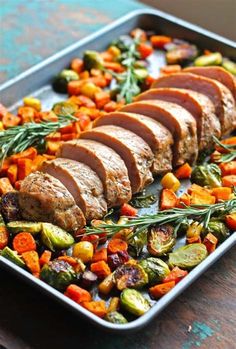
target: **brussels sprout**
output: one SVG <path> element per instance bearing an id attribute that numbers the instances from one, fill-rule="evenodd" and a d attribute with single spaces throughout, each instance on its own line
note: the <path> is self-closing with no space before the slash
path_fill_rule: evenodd
<path id="1" fill-rule="evenodd" d="M 79 76 L 75 71 L 68 69 L 64 69 L 55 77 L 52 85 L 54 90 L 57 92 L 62 93 L 66 93 L 67 91 L 67 86 L 69 82 L 75 80 L 79 80 Z"/>
<path id="2" fill-rule="evenodd" d="M 223 222 L 215 220 L 210 220 L 210 222 L 208 224 L 207 228 L 204 228 L 201 234 L 203 238 L 209 233 L 211 233 L 217 238 L 219 243 L 223 242 L 230 234 L 229 230 L 225 224 Z"/>
<path id="3" fill-rule="evenodd" d="M 236 75 L 236 63 L 228 59 L 224 58 L 222 64 L 223 68 L 224 68 L 231 73 L 231 74 Z"/>
<path id="4" fill-rule="evenodd" d="M 197 47 L 188 43 L 184 42 L 182 42 L 175 45 L 175 44 L 170 46 L 170 50 L 169 51 L 167 46 L 168 53 L 167 51 L 166 55 L 166 59 L 168 64 L 183 64 L 187 62 L 191 61 L 195 59 L 198 53 Z"/>
<path id="5" fill-rule="evenodd" d="M 143 81 L 148 75 L 148 70 L 143 68 L 136 68 L 138 69 L 134 69 L 134 73 L 137 79 L 141 81 Z"/>
<path id="6" fill-rule="evenodd" d="M 95 51 L 93 51 L 87 50 L 89 51 L 85 51 L 83 59 L 84 63 L 84 66 L 85 70 L 98 69 L 102 69 L 103 67 L 103 60 L 99 53 Z"/>
<path id="7" fill-rule="evenodd" d="M 147 243 L 147 230 L 145 229 L 135 235 L 129 240 L 128 250 L 131 256 L 136 257 L 138 257 L 141 253 L 144 247 Z"/>
<path id="8" fill-rule="evenodd" d="M 221 171 L 219 167 L 215 164 L 206 164 L 202 165 L 196 166 L 192 173 L 191 177 L 191 181 L 201 186 L 206 186 L 210 188 L 219 187 L 221 186 Z"/>
<path id="9" fill-rule="evenodd" d="M 140 261 L 139 265 L 141 265 L 143 269 L 144 269 L 148 276 L 149 284 L 152 285 L 156 284 L 162 281 L 170 272 L 170 270 L 168 266 L 165 262 L 158 258 L 151 257 Z"/>
<path id="10" fill-rule="evenodd" d="M 169 254 L 169 258 L 168 263 L 171 268 L 175 267 L 176 266 L 180 268 L 186 269 L 190 269 L 193 268 L 202 262 L 207 256 L 208 255 L 207 250 L 205 245 L 200 243 L 193 243 L 179 248 L 172 253 Z"/>
<path id="11" fill-rule="evenodd" d="M 40 273 L 40 278 L 51 286 L 57 289 L 57 290 L 64 291 L 67 287 L 71 283 L 75 282 L 76 278 L 76 275 L 74 270 L 70 264 L 62 260 L 58 260 L 56 259 L 44 265 Z"/>
<path id="12" fill-rule="evenodd" d="M 179 226 L 177 231 L 177 235 L 178 237 L 186 235 L 187 232 L 190 226 L 193 222 L 193 220 L 189 220 L 185 219 L 186 220 L 183 220 Z"/>
<path id="13" fill-rule="evenodd" d="M 221 53 L 217 52 L 206 55 L 205 55 L 197 57 L 194 61 L 194 65 L 197 66 L 201 67 L 203 66 L 220 65 L 221 65 L 222 61 L 222 57 Z"/>
<path id="14" fill-rule="evenodd" d="M 14 251 L 13 250 L 6 246 L 1 252 L 1 256 L 9 260 L 20 267 L 25 268 L 26 266 L 24 262 L 21 258 L 17 253 L 18 252 Z"/>
<path id="15" fill-rule="evenodd" d="M 12 221 L 7 224 L 7 227 L 10 232 L 15 234 L 23 231 L 31 233 L 33 235 L 38 234 L 42 229 L 42 223 L 38 222 L 19 221 Z"/>
<path id="16" fill-rule="evenodd" d="M 57 115 L 64 116 L 74 114 L 77 110 L 78 109 L 76 105 L 72 103 L 68 102 L 61 102 L 54 104 L 52 109 L 55 114 Z"/>
<path id="17" fill-rule="evenodd" d="M 114 273 L 114 279 L 116 283 L 118 290 L 122 290 L 129 287 L 132 288 L 140 288 L 144 286 L 148 283 L 148 276 L 144 270 L 140 265 L 133 263 L 127 262 L 127 263 L 117 268 L 117 269 Z"/>
<path id="18" fill-rule="evenodd" d="M 74 238 L 71 235 L 61 228 L 50 223 L 42 223 L 42 231 L 41 236 L 43 244 L 48 247 L 51 251 L 55 251 L 55 249 L 66 249 L 70 247 L 74 242 Z"/>
<path id="19" fill-rule="evenodd" d="M 123 290 L 120 296 L 121 304 L 122 307 L 129 312 L 137 316 L 140 316 L 147 312 L 150 308 L 150 305 L 148 301 L 141 293 L 136 290 L 127 288 L 128 289 Z"/>
<path id="20" fill-rule="evenodd" d="M 113 41 L 112 41 L 111 45 L 114 46 L 118 47 L 121 52 L 124 52 L 129 50 L 129 48 L 133 41 L 131 37 L 128 35 L 121 35 L 119 38 Z"/>
<path id="21" fill-rule="evenodd" d="M 123 324 L 128 322 L 124 316 L 120 313 L 116 311 L 112 311 L 114 312 L 110 312 L 105 316 L 105 320 L 107 320 L 109 322 L 117 324 Z"/>
<path id="22" fill-rule="evenodd" d="M 1 213 L 5 221 L 8 222 L 12 221 L 21 220 L 22 218 L 20 211 L 19 203 L 18 199 L 19 195 L 18 192 L 14 191 L 16 192 L 9 192 L 5 194 L 1 197 L 0 208 Z"/>
<path id="23" fill-rule="evenodd" d="M 147 245 L 148 250 L 151 255 L 154 256 L 161 256 L 167 253 L 172 249 L 176 242 L 176 239 L 174 235 L 174 230 L 172 226 L 167 224 L 166 225 L 162 225 L 155 227 L 151 227 L 148 232 Z"/>

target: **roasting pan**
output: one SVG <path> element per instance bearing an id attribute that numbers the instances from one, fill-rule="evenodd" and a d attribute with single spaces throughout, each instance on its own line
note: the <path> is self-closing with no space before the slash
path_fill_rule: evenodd
<path id="1" fill-rule="evenodd" d="M 115 38 L 123 34 L 126 34 L 136 27 L 160 33 L 189 41 L 196 44 L 200 48 L 206 48 L 213 51 L 220 51 L 223 55 L 236 61 L 236 43 L 192 24 L 157 10 L 146 9 L 132 12 L 112 23 L 95 33 L 81 40 L 59 52 L 14 78 L 4 83 L 0 88 L 0 101 L 13 113 L 25 95 L 32 95 L 41 99 L 44 109 L 49 108 L 58 101 L 66 97 L 66 95 L 58 94 L 53 91 L 51 87 L 52 78 L 61 70 L 70 64 L 71 59 L 77 56 L 81 56 L 86 49 L 103 50 Z M 40 290 L 52 297 L 68 308 L 84 318 L 92 324 L 99 326 L 102 329 L 115 332 L 126 332 L 138 330 L 149 323 L 156 316 L 171 302 L 225 253 L 229 249 L 236 243 L 236 231 L 199 265 L 193 270 L 167 294 L 154 304 L 152 308 L 145 314 L 139 318 L 123 325 L 113 324 L 99 318 L 66 297 L 61 293 L 4 258 L 0 256 L 0 266 L 12 272 L 30 285 L 35 286 Z M 155 193 L 160 189 L 160 185 L 157 179 L 147 190 L 148 192 Z M 157 209 L 157 202 L 151 208 L 145 209 L 146 213 L 153 213 Z M 177 247 L 183 243 L 180 238 L 177 244 Z M 183 188 L 190 184 L 186 181 Z"/>

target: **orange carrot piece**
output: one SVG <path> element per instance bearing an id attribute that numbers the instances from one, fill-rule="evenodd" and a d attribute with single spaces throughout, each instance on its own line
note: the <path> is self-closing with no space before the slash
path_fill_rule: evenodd
<path id="1" fill-rule="evenodd" d="M 44 265 L 49 263 L 51 259 L 52 255 L 52 252 L 48 250 L 45 250 L 42 254 L 39 259 L 40 266 L 42 267 Z"/>
<path id="2" fill-rule="evenodd" d="M 67 141 L 72 140 L 78 138 L 78 134 L 76 133 L 66 133 L 68 134 L 63 134 L 61 137 L 62 141 Z"/>
<path id="3" fill-rule="evenodd" d="M 95 251 L 98 246 L 99 242 L 99 235 L 93 234 L 90 235 L 86 236 L 87 235 L 82 236 L 81 241 L 88 241 L 92 243 Z"/>
<path id="4" fill-rule="evenodd" d="M 86 70 L 87 71 L 82 71 L 80 74 L 80 79 L 83 80 L 88 80 L 90 76 L 90 72 Z"/>
<path id="5" fill-rule="evenodd" d="M 21 158 L 23 159 L 18 159 L 18 180 L 22 180 L 31 173 L 33 167 L 33 163 L 31 159 L 27 159 Z"/>
<path id="6" fill-rule="evenodd" d="M 130 205 L 126 203 L 125 203 L 121 206 L 120 211 L 120 215 L 123 216 L 128 216 L 133 217 L 137 215 L 138 211 L 137 209 Z"/>
<path id="7" fill-rule="evenodd" d="M 6 227 L 4 226 L 0 226 L 0 250 L 7 246 L 9 241 L 9 233 Z"/>
<path id="8" fill-rule="evenodd" d="M 89 79 L 89 83 L 90 82 L 94 83 L 97 87 L 103 88 L 107 86 L 108 84 L 108 80 L 103 76 L 95 76 L 97 77 L 93 77 Z"/>
<path id="9" fill-rule="evenodd" d="M 11 164 L 11 160 L 12 159 L 8 158 L 4 160 L 0 169 L 0 177 L 7 176 L 7 172 Z"/>
<path id="10" fill-rule="evenodd" d="M 104 261 L 97 261 L 99 262 L 92 263 L 90 267 L 90 270 L 95 273 L 98 277 L 98 278 L 103 279 L 112 273 L 111 272 L 109 265 Z"/>
<path id="11" fill-rule="evenodd" d="M 184 208 L 186 206 L 190 206 L 191 202 L 191 197 L 188 193 L 184 193 L 181 197 L 179 197 L 177 205 L 178 208 Z"/>
<path id="12" fill-rule="evenodd" d="M 96 251 L 93 256 L 92 261 L 94 263 L 99 262 L 97 261 L 102 261 L 107 262 L 107 248 L 103 247 L 105 248 L 102 248 Z"/>
<path id="13" fill-rule="evenodd" d="M 225 145 L 235 145 L 236 147 L 236 136 L 228 138 L 227 139 L 221 140 L 221 143 Z M 215 148 L 218 152 L 223 153 L 227 153 L 228 151 L 220 146 L 218 145 L 216 145 Z"/>
<path id="14" fill-rule="evenodd" d="M 22 106 L 18 108 L 18 116 L 22 117 L 21 118 L 21 123 L 23 124 L 25 123 L 34 121 L 35 115 L 36 117 L 37 112 L 34 108 L 27 106 Z"/>
<path id="15" fill-rule="evenodd" d="M 14 115 L 8 112 L 7 114 L 2 117 L 2 121 L 4 128 L 8 128 L 12 127 L 17 126 L 19 125 L 21 120 L 20 117 Z"/>
<path id="16" fill-rule="evenodd" d="M 8 167 L 7 175 L 12 185 L 14 185 L 17 180 L 18 174 L 18 168 L 16 164 L 11 164 L 13 165 L 10 165 L 9 169 Z"/>
<path id="17" fill-rule="evenodd" d="M 35 171 L 40 170 L 43 163 L 43 162 L 47 160 L 43 155 L 37 155 L 35 159 L 33 160 L 32 167 L 32 171 Z"/>
<path id="18" fill-rule="evenodd" d="M 111 239 L 108 244 L 107 248 L 108 254 L 114 254 L 120 251 L 127 251 L 128 247 L 128 245 L 125 241 L 121 239 L 115 238 L 116 239 Z"/>
<path id="19" fill-rule="evenodd" d="M 217 202 L 223 200 L 229 200 L 232 192 L 231 188 L 227 187 L 219 187 L 217 188 L 213 188 L 212 191 L 212 195 L 215 196 Z"/>
<path id="20" fill-rule="evenodd" d="M 68 125 L 63 127 L 64 128 L 60 128 L 60 133 L 62 134 L 73 133 L 74 131 L 74 127 L 72 123 Z"/>
<path id="21" fill-rule="evenodd" d="M 231 161 L 227 163 L 221 163 L 219 166 L 221 170 L 222 174 L 222 176 L 232 175 L 236 175 L 236 161 Z"/>
<path id="22" fill-rule="evenodd" d="M 55 155 L 59 149 L 61 145 L 61 144 L 60 140 L 59 142 L 47 141 L 46 145 L 47 151 L 48 154 L 51 155 Z"/>
<path id="23" fill-rule="evenodd" d="M 117 73 L 122 73 L 124 70 L 124 68 L 120 63 L 116 62 L 104 62 L 104 66 L 105 68 L 113 71 Z"/>
<path id="24" fill-rule="evenodd" d="M 83 302 L 81 305 L 88 310 L 99 317 L 103 318 L 106 314 L 107 312 L 106 305 L 105 301 L 101 300 L 102 301 L 95 301 L 87 302 Z"/>
<path id="25" fill-rule="evenodd" d="M 83 302 L 88 302 L 92 300 L 92 298 L 89 292 L 86 290 L 74 284 L 70 284 L 67 288 L 64 294 L 64 295 L 68 297 L 74 301 L 79 304 Z"/>
<path id="26" fill-rule="evenodd" d="M 149 291 L 151 295 L 154 299 L 158 299 L 160 298 L 169 292 L 175 285 L 175 281 L 170 281 L 165 283 L 159 284 L 150 288 L 149 287 Z"/>
<path id="27" fill-rule="evenodd" d="M 167 36 L 161 35 L 154 35 L 150 37 L 150 40 L 153 47 L 159 49 L 163 49 L 165 45 L 171 42 L 172 40 L 172 38 Z"/>
<path id="28" fill-rule="evenodd" d="M 172 64 L 174 65 L 169 65 L 165 66 L 160 69 L 160 73 L 165 75 L 167 74 L 171 74 L 180 72 L 182 70 L 181 66 L 177 64 Z"/>
<path id="29" fill-rule="evenodd" d="M 201 237 L 199 236 L 194 236 L 192 237 L 187 237 L 186 240 L 186 244 L 201 243 Z"/>
<path id="30" fill-rule="evenodd" d="M 211 190 L 204 188 L 196 184 L 192 184 L 192 186 L 188 189 L 188 193 L 190 193 L 191 197 L 191 204 L 200 204 L 198 205 L 205 204 L 214 204 L 216 200 L 214 196 L 211 195 Z"/>
<path id="31" fill-rule="evenodd" d="M 27 149 L 26 150 L 11 156 L 11 158 L 10 158 L 12 162 L 18 164 L 19 159 L 29 159 L 33 160 L 35 159 L 37 155 L 37 150 L 35 149 L 37 148 L 31 147 Z"/>
<path id="32" fill-rule="evenodd" d="M 176 284 L 184 278 L 188 273 L 186 270 L 183 270 L 178 267 L 174 267 L 168 275 L 164 278 L 162 282 L 165 283 L 169 282 L 174 281 L 175 283 Z"/>
<path id="33" fill-rule="evenodd" d="M 84 106 L 85 107 L 91 109 L 89 108 L 93 109 L 91 108 L 96 108 L 96 106 L 92 99 L 89 98 L 89 97 L 82 95 L 78 95 L 76 101 L 77 101 L 76 104 L 80 107 Z M 77 113 L 75 113 L 74 116 L 77 116 Z M 80 116 L 80 111 L 79 114 Z"/>
<path id="34" fill-rule="evenodd" d="M 148 44 L 144 43 L 140 43 L 137 48 L 138 52 L 140 53 L 141 59 L 145 59 L 150 56 L 153 52 L 153 47 Z"/>
<path id="35" fill-rule="evenodd" d="M 33 274 L 37 277 L 40 272 L 40 268 L 39 257 L 37 252 L 33 250 L 29 251 L 27 251 L 22 253 L 22 257 L 26 265 L 31 272 Z"/>
<path id="36" fill-rule="evenodd" d="M 58 259 L 66 262 L 72 266 L 72 267 L 77 266 L 78 262 L 77 259 L 71 256 L 63 255 L 64 256 L 59 256 Z"/>
<path id="37" fill-rule="evenodd" d="M 36 244 L 35 240 L 31 234 L 27 232 L 21 232 L 14 237 L 13 242 L 13 246 L 14 250 L 21 254 L 25 252 L 31 251 L 35 251 L 36 249 Z"/>
<path id="38" fill-rule="evenodd" d="M 113 77 L 112 78 L 112 74 L 108 72 L 105 72 L 104 75 L 104 77 L 106 81 L 106 86 L 110 85 L 111 82 Z"/>
<path id="39" fill-rule="evenodd" d="M 3 194 L 8 193 L 6 192 L 14 191 L 13 185 L 12 187 L 10 180 L 8 179 L 10 178 L 2 177 L 4 178 L 0 178 L 0 195 Z"/>
<path id="40" fill-rule="evenodd" d="M 230 229 L 235 231 L 236 229 L 236 213 L 232 213 L 228 215 L 227 215 L 225 220 L 226 222 L 227 227 Z"/>
<path id="41" fill-rule="evenodd" d="M 84 131 L 89 128 L 90 125 L 91 127 L 91 121 L 89 116 L 82 113 L 81 114 L 78 118 L 79 118 L 79 123 L 81 131 Z M 77 113 L 76 117 L 78 115 Z"/>
<path id="42" fill-rule="evenodd" d="M 179 179 L 187 179 L 191 177 L 192 170 L 191 166 L 187 163 L 184 164 L 178 168 L 175 172 L 175 176 Z"/>
<path id="43" fill-rule="evenodd" d="M 20 190 L 21 185 L 22 181 L 16 181 L 14 186 L 16 190 Z"/>
<path id="44" fill-rule="evenodd" d="M 130 34 L 132 36 L 130 37 L 136 38 L 138 37 L 140 41 L 144 42 L 147 41 L 147 35 L 145 31 L 139 28 L 136 28 L 132 30 Z"/>
<path id="45" fill-rule="evenodd" d="M 73 80 L 75 81 L 70 81 L 67 86 L 67 91 L 70 96 L 75 96 L 79 95 L 81 90 L 81 86 L 83 85 L 84 81 L 78 80 Z"/>
<path id="46" fill-rule="evenodd" d="M 218 242 L 218 241 L 217 237 L 212 234 L 213 233 L 208 233 L 205 238 L 204 237 L 203 243 L 206 247 L 209 254 L 213 252 L 216 248 L 216 246 Z"/>
<path id="47" fill-rule="evenodd" d="M 105 91 L 103 91 L 95 93 L 95 102 L 98 109 L 102 109 L 106 103 L 107 105 L 108 101 L 109 103 L 111 99 L 110 97 L 110 93 Z"/>
<path id="48" fill-rule="evenodd" d="M 55 132 L 51 133 L 45 137 L 47 141 L 60 141 L 61 139 L 61 133 L 59 132 Z"/>
<path id="49" fill-rule="evenodd" d="M 176 207 L 177 203 L 178 203 L 178 199 L 175 193 L 171 190 L 167 189 L 163 189 L 161 193 L 160 204 L 160 210 L 164 210 Z"/>
<path id="50" fill-rule="evenodd" d="M 113 53 L 112 55 L 110 51 L 109 53 L 109 48 L 108 50 L 100 53 L 100 55 L 104 62 L 112 62 L 114 58 Z"/>
<path id="51" fill-rule="evenodd" d="M 113 101 L 109 101 L 109 102 L 105 104 L 103 108 L 104 110 L 104 111 L 108 112 L 112 112 L 116 110 L 117 110 L 118 105 L 117 102 Z"/>
<path id="52" fill-rule="evenodd" d="M 224 176 L 222 179 L 222 185 L 226 187 L 231 187 L 236 186 L 236 175 L 226 175 L 228 176 Z"/>
<path id="53" fill-rule="evenodd" d="M 75 71 L 76 73 L 80 74 L 82 71 L 84 66 L 83 61 L 82 59 L 78 58 L 74 58 L 71 62 L 71 69 Z"/>

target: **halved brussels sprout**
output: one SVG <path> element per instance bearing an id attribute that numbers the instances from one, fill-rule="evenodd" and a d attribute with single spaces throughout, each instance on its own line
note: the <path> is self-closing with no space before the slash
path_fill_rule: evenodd
<path id="1" fill-rule="evenodd" d="M 24 262 L 21 258 L 17 253 L 18 252 L 14 251 L 7 246 L 2 250 L 0 255 L 5 258 L 12 262 L 20 267 L 25 268 L 26 266 Z"/>
<path id="2" fill-rule="evenodd" d="M 42 229 L 41 238 L 44 245 L 48 247 L 51 251 L 55 251 L 57 249 L 66 249 L 70 247 L 74 242 L 74 238 L 71 235 L 61 228 L 50 223 L 42 223 Z"/>
<path id="3" fill-rule="evenodd" d="M 102 69 L 103 67 L 103 60 L 99 53 L 95 51 L 89 50 L 87 51 L 85 51 L 83 59 L 84 63 L 84 66 L 85 70 L 98 69 Z"/>
<path id="4" fill-rule="evenodd" d="M 74 271 L 74 270 L 70 264 L 62 260 L 58 260 L 56 259 L 46 264 L 45 264 L 41 270 L 40 275 L 40 279 L 44 281 L 50 285 L 51 286 L 57 289 L 57 290 L 64 291 L 68 285 L 76 281 L 76 275 Z"/>
<path id="5" fill-rule="evenodd" d="M 123 324 L 128 322 L 124 316 L 120 313 L 116 311 L 112 311 L 114 312 L 110 312 L 105 316 L 105 320 L 107 320 L 109 322 L 117 324 Z"/>
<path id="6" fill-rule="evenodd" d="M 123 266 L 118 267 L 114 273 L 114 279 L 116 283 L 117 288 L 122 291 L 123 290 L 128 287 L 133 288 L 140 288 L 144 286 L 148 283 L 148 276 L 144 270 L 141 266 L 135 263 L 134 263 L 126 262 L 128 263 L 121 265 Z"/>
<path id="7" fill-rule="evenodd" d="M 154 256 L 158 257 L 163 255 L 171 251 L 176 242 L 176 239 L 174 235 L 174 229 L 171 225 L 165 224 L 167 225 L 162 225 L 155 227 L 151 227 L 148 232 L 147 245 L 148 250 L 151 255 Z"/>
<path id="8" fill-rule="evenodd" d="M 69 82 L 75 80 L 79 80 L 79 76 L 75 71 L 68 69 L 64 69 L 55 77 L 52 85 L 54 90 L 57 92 L 62 93 L 66 93 L 67 91 L 67 86 Z"/>
<path id="9" fill-rule="evenodd" d="M 52 109 L 55 114 L 61 116 L 65 116 L 69 115 L 74 114 L 77 110 L 78 109 L 76 105 L 72 103 L 68 102 L 60 102 L 55 104 L 54 104 Z"/>
<path id="10" fill-rule="evenodd" d="M 148 258 L 140 261 L 139 265 L 141 265 L 143 269 L 144 269 L 148 276 L 149 284 L 152 285 L 156 284 L 162 281 L 170 272 L 170 270 L 168 266 L 165 262 L 158 258 L 152 257 Z"/>
<path id="11" fill-rule="evenodd" d="M 141 293 L 136 290 L 127 288 L 128 289 L 123 290 L 120 296 L 121 304 L 122 307 L 129 312 L 137 316 L 140 316 L 147 312 L 150 308 L 150 305 L 148 301 Z"/>
<path id="12" fill-rule="evenodd" d="M 130 255 L 134 257 L 138 257 L 141 254 L 144 247 L 147 243 L 147 230 L 145 229 L 131 237 L 128 242 L 128 250 Z"/>
<path id="13" fill-rule="evenodd" d="M 33 235 L 38 234 L 42 229 L 42 223 L 38 222 L 19 221 L 12 221 L 7 224 L 7 227 L 10 232 L 15 234 L 21 232 L 28 232 L 32 234 Z"/>
<path id="14" fill-rule="evenodd" d="M 194 60 L 194 65 L 197 66 L 201 67 L 203 66 L 220 65 L 221 65 L 222 61 L 222 57 L 221 53 L 217 52 L 215 52 L 207 55 L 203 55 L 198 57 Z"/>
<path id="15" fill-rule="evenodd" d="M 224 58 L 222 64 L 223 68 L 224 68 L 231 73 L 231 74 L 236 75 L 236 63 L 226 58 Z"/>
<path id="16" fill-rule="evenodd" d="M 175 267 L 176 266 L 180 268 L 187 269 L 191 269 L 198 265 L 199 264 L 207 257 L 208 253 L 205 245 L 200 243 L 193 243 L 179 248 L 173 252 L 169 254 L 169 258 L 168 263 L 171 268 Z"/>
<path id="17" fill-rule="evenodd" d="M 203 164 L 205 165 L 200 165 L 195 167 L 192 173 L 191 177 L 191 181 L 201 186 L 206 186 L 210 188 L 219 187 L 221 186 L 221 171 L 219 167 L 215 164 Z"/>
<path id="18" fill-rule="evenodd" d="M 201 234 L 203 238 L 209 233 L 211 233 L 217 238 L 219 243 L 222 243 L 230 234 L 229 230 L 225 224 L 223 222 L 215 220 L 210 220 L 207 227 L 203 229 Z"/>

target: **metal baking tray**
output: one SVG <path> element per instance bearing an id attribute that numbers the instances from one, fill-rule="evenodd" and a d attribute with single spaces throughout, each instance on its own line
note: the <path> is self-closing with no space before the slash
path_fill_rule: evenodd
<path id="1" fill-rule="evenodd" d="M 71 59 L 77 56 L 81 56 L 86 49 L 103 50 L 115 38 L 123 34 L 126 34 L 136 27 L 160 33 L 189 41 L 201 48 L 220 51 L 224 55 L 236 61 L 236 43 L 220 36 L 160 11 L 150 9 L 134 11 L 105 27 L 99 31 L 81 40 L 40 63 L 9 81 L 3 84 L 0 88 L 0 96 L 1 102 L 5 105 L 13 112 L 23 97 L 30 94 L 39 97 L 42 102 L 45 109 L 50 107 L 56 102 L 66 96 L 60 95 L 54 92 L 51 87 L 51 82 L 54 75 L 67 66 L 69 66 Z M 220 246 L 199 265 L 193 270 L 167 294 L 154 304 L 148 312 L 139 318 L 123 325 L 113 324 L 99 318 L 66 297 L 61 293 L 4 258 L 0 256 L 0 266 L 14 273 L 25 281 L 57 300 L 62 304 L 87 320 L 105 330 L 116 332 L 126 332 L 138 330 L 144 326 L 155 317 L 171 302 L 225 253 L 229 249 L 236 243 L 236 231 L 226 240 Z M 156 193 L 159 187 L 158 180 L 146 190 Z M 156 210 L 157 202 L 147 211 L 151 213 Z M 177 245 L 184 243 L 180 240 Z"/>

